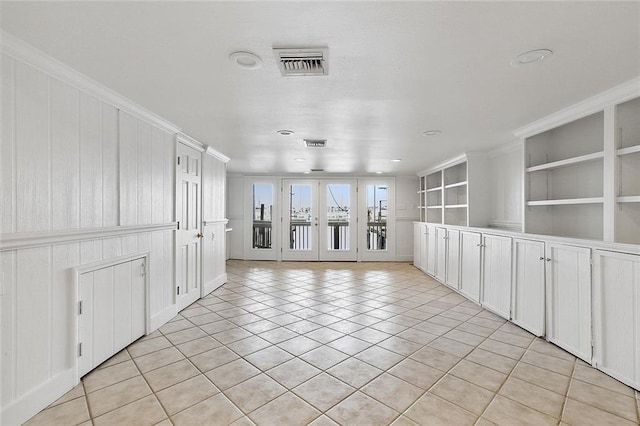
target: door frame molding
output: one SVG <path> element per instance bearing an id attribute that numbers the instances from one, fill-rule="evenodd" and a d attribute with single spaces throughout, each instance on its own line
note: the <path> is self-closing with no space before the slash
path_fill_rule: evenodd
<path id="1" fill-rule="evenodd" d="M 174 219 L 177 225 L 178 211 L 179 207 L 177 198 L 178 196 L 178 169 L 177 165 L 178 151 L 179 144 L 183 144 L 187 147 L 194 149 L 200 152 L 200 177 L 201 181 L 199 187 L 200 204 L 198 213 L 200 218 L 199 228 L 201 233 L 204 227 L 203 222 L 203 204 L 202 200 L 203 196 L 202 183 L 203 155 L 207 149 L 205 145 L 183 133 L 177 133 L 175 138 L 173 164 L 174 176 L 174 186 L 173 190 L 174 208 Z M 177 265 L 178 257 L 178 240 L 177 235 L 179 228 L 178 225 L 174 231 L 174 246 L 173 291 L 173 304 L 177 313 L 186 307 L 180 307 L 178 301 L 178 296 L 177 292 L 178 284 L 178 269 Z M 199 286 L 201 295 L 203 284 L 203 250 L 200 246 L 200 261 L 199 270 L 200 281 Z"/>

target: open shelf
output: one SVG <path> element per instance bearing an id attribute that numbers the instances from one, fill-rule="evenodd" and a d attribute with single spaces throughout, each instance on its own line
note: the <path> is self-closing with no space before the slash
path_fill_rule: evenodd
<path id="1" fill-rule="evenodd" d="M 617 152 L 618 156 L 622 156 L 640 152 L 640 144 L 638 145 L 634 145 L 629 147 L 618 149 Z"/>
<path id="2" fill-rule="evenodd" d="M 640 196 L 621 196 L 617 197 L 617 202 L 620 203 L 640 203 Z"/>
<path id="3" fill-rule="evenodd" d="M 528 201 L 526 206 L 542 206 L 565 205 L 594 204 L 603 203 L 605 198 L 601 197 L 591 197 L 589 198 L 560 199 L 550 200 Z"/>
<path id="4" fill-rule="evenodd" d="M 467 204 L 460 204 L 458 205 L 446 205 L 445 208 L 448 209 L 454 209 L 467 208 Z"/>
<path id="5" fill-rule="evenodd" d="M 426 192 L 442 191 L 442 187 L 434 187 L 436 188 L 431 188 L 426 190 Z"/>
<path id="6" fill-rule="evenodd" d="M 436 205 L 438 206 L 427 206 L 427 209 L 440 209 L 443 207 L 440 205 Z"/>
<path id="7" fill-rule="evenodd" d="M 467 185 L 467 181 L 461 181 L 463 182 L 459 182 L 447 185 L 443 188 L 448 189 L 462 186 L 466 186 Z"/>
<path id="8" fill-rule="evenodd" d="M 529 167 L 525 170 L 528 172 L 533 172 L 537 171 L 550 170 L 562 167 L 564 167 L 586 162 L 593 161 L 600 159 L 604 157 L 604 152 L 602 151 L 593 153 L 579 156 L 557 161 L 546 163 L 531 167 Z"/>

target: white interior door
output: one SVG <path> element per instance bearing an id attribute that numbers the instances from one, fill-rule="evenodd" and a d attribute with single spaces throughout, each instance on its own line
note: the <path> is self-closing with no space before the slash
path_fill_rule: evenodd
<path id="1" fill-rule="evenodd" d="M 202 236 L 201 227 L 201 152 L 182 144 L 178 142 L 177 147 L 176 219 L 178 223 L 178 229 L 176 233 L 176 289 L 178 309 L 181 310 L 195 301 L 201 296 L 201 240 Z"/>
<path id="2" fill-rule="evenodd" d="M 328 180 L 320 181 L 319 188 L 319 261 L 357 261 L 357 194 L 356 190 L 357 184 L 356 180 Z"/>
<path id="3" fill-rule="evenodd" d="M 282 221 L 283 225 L 282 244 L 282 260 L 313 261 L 319 259 L 319 240 L 318 235 L 319 219 L 318 196 L 319 184 L 317 180 L 294 180 L 284 179 L 283 184 L 283 204 Z"/>

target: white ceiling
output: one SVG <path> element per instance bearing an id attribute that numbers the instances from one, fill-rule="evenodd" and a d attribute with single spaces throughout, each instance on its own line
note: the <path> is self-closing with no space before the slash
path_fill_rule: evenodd
<path id="1" fill-rule="evenodd" d="M 186 133 L 231 157 L 229 171 L 251 173 L 298 173 L 311 168 L 325 168 L 326 172 L 364 174 L 380 171 L 393 175 L 411 174 L 460 153 L 491 148 L 514 141 L 512 130 L 640 74 L 640 2 L 149 2 L 2 2 L 2 28 L 181 127 Z M 275 62 L 272 47 L 329 46 L 330 73 L 325 77 L 282 77 Z M 516 54 L 535 48 L 548 48 L 554 51 L 552 59 L 516 70 L 509 63 Z M 240 49 L 255 53 L 265 62 L 259 70 L 242 70 L 229 63 L 229 54 Z M 302 147 L 302 138 L 328 138 L 328 148 L 313 151 Z M 427 129 L 442 129 L 440 136 L 426 137 L 420 134 Z M 284 137 L 276 134 L 277 129 L 293 129 L 296 135 Z"/>

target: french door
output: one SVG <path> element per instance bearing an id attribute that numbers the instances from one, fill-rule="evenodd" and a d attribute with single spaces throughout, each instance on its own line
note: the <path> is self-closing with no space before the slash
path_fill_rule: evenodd
<path id="1" fill-rule="evenodd" d="M 335 180 L 294 180 L 284 179 L 283 184 L 283 216 L 282 260 L 323 261 L 353 261 L 357 260 L 356 193 L 356 181 L 351 179 Z"/>

